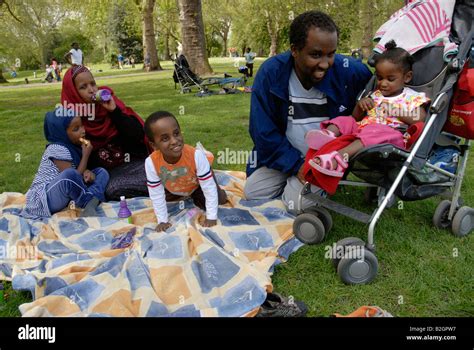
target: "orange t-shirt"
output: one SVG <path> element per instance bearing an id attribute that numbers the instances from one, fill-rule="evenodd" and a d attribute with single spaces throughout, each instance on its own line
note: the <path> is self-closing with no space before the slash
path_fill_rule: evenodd
<path id="1" fill-rule="evenodd" d="M 195 148 L 186 144 L 184 144 L 182 155 L 178 162 L 174 164 L 170 164 L 165 161 L 161 152 L 159 151 L 154 151 L 150 156 L 157 174 L 161 180 L 164 187 L 170 192 L 177 195 L 188 196 L 200 186 L 197 178 L 195 156 Z"/>

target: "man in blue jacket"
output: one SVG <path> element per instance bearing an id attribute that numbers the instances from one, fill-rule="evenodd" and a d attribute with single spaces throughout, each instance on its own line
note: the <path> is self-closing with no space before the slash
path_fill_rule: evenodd
<path id="1" fill-rule="evenodd" d="M 338 29 L 332 18 L 324 13 L 316 11 L 308 11 L 295 18 L 290 27 L 290 40 L 291 50 L 268 59 L 260 68 L 256 76 L 252 90 L 249 131 L 254 143 L 254 155 L 257 161 L 247 164 L 247 179 L 245 193 L 247 199 L 262 199 L 273 198 L 283 194 L 282 198 L 289 211 L 295 212 L 312 204 L 308 201 L 303 201 L 303 208 L 299 208 L 297 199 L 304 183 L 303 170 L 304 157 L 308 149 L 304 141 L 305 133 L 309 130 L 318 128 L 321 121 L 334 118 L 341 115 L 350 115 L 355 106 L 358 94 L 366 85 L 372 74 L 364 64 L 352 58 L 336 54 L 338 39 Z M 313 191 L 320 190 L 314 186 Z"/>

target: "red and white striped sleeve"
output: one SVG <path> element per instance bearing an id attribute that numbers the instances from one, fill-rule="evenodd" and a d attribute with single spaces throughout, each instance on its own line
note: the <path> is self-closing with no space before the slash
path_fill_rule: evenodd
<path id="1" fill-rule="evenodd" d="M 148 157 L 145 162 L 145 166 L 147 181 L 147 186 L 150 198 L 152 202 L 155 214 L 157 218 L 158 223 L 168 223 L 168 214 L 164 186 L 161 181 L 156 171 L 152 161 L 150 157 Z"/>
<path id="2" fill-rule="evenodd" d="M 196 171 L 198 180 L 201 188 L 205 197 L 206 209 L 206 216 L 208 220 L 217 220 L 218 203 L 218 199 L 217 186 L 213 176 L 213 173 L 208 160 L 204 152 L 200 150 L 196 149 L 195 154 Z"/>

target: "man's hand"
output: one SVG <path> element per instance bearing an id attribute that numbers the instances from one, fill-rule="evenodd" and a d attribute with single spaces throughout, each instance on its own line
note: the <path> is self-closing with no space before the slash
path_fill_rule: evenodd
<path id="1" fill-rule="evenodd" d="M 375 105 L 374 101 L 370 97 L 366 97 L 366 98 L 361 99 L 357 104 L 362 111 L 367 112 L 375 107 Z"/>
<path id="2" fill-rule="evenodd" d="M 85 170 L 83 174 L 83 179 L 86 184 L 89 183 L 93 183 L 95 180 L 95 175 L 92 171 L 88 170 Z"/>
<path id="3" fill-rule="evenodd" d="M 160 223 L 156 226 L 155 230 L 158 232 L 165 231 L 172 226 L 172 224 L 167 222 L 168 223 Z"/>

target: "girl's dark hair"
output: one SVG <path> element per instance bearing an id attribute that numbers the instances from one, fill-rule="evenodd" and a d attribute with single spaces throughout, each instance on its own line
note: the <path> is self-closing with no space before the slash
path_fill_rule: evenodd
<path id="1" fill-rule="evenodd" d="M 375 64 L 376 66 L 379 62 L 387 60 L 394 64 L 399 65 L 403 69 L 404 73 L 411 71 L 413 66 L 414 60 L 412 56 L 408 52 L 402 48 L 398 47 L 393 39 L 385 44 L 385 50 L 382 54 L 375 56 Z"/>
<path id="2" fill-rule="evenodd" d="M 309 30 L 313 27 L 319 28 L 321 30 L 330 33 L 336 32 L 339 38 L 339 30 L 337 26 L 333 20 L 330 16 L 322 12 L 318 11 L 307 11 L 297 16 L 293 21 L 290 26 L 290 32 L 289 34 L 290 44 L 294 45 L 297 50 L 300 50 L 304 48 Z"/>
<path id="3" fill-rule="evenodd" d="M 148 116 L 145 122 L 144 126 L 144 130 L 147 137 L 149 141 L 153 141 L 154 139 L 154 135 L 151 129 L 151 125 L 155 123 L 157 121 L 164 118 L 169 117 L 174 118 L 179 128 L 179 123 L 175 116 L 171 113 L 166 111 L 157 111 Z"/>

